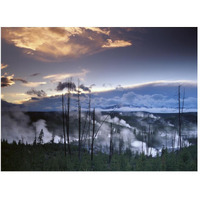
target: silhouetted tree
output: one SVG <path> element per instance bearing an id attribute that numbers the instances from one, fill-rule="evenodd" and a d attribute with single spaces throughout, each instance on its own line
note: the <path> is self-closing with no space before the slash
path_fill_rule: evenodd
<path id="1" fill-rule="evenodd" d="M 88 147 L 90 147 L 90 134 L 91 120 L 91 91 L 89 91 L 89 96 L 88 109 L 88 119 L 89 117 L 88 122 Z"/>
<path id="2" fill-rule="evenodd" d="M 67 85 L 68 92 L 67 93 L 67 109 L 66 120 L 67 132 L 67 136 L 68 150 L 70 157 L 71 155 L 71 151 L 69 138 L 69 134 L 70 118 L 70 103 L 71 95 L 71 91 L 75 91 L 76 90 L 76 86 L 72 81 L 72 79 L 69 79 Z"/>
<path id="3" fill-rule="evenodd" d="M 51 138 L 50 143 L 54 144 L 55 134 L 53 132 L 52 136 L 52 140 Z M 66 148 L 64 149 L 66 150 Z M 67 151 L 65 151 L 65 152 L 66 152 Z"/>
<path id="4" fill-rule="evenodd" d="M 38 143 L 41 144 L 43 144 L 43 140 L 44 134 L 43 129 L 41 129 L 38 139 Z"/>
<path id="5" fill-rule="evenodd" d="M 63 125 L 63 130 L 64 144 L 64 154 L 66 158 L 66 141 L 65 128 L 65 111 L 64 98 L 63 93 L 62 96 L 62 111 Z"/>
<path id="6" fill-rule="evenodd" d="M 119 155 L 121 155 L 124 148 L 124 141 L 123 141 L 123 137 L 121 135 L 119 135 Z M 119 133 L 120 134 L 120 133 Z"/>
<path id="7" fill-rule="evenodd" d="M 33 144 L 34 145 L 38 144 L 37 143 L 37 135 L 36 126 L 35 128 L 35 136 Z"/>
<path id="8" fill-rule="evenodd" d="M 113 135 L 113 129 L 112 124 L 111 122 L 111 126 L 110 137 L 110 145 L 109 158 L 108 162 L 110 165 L 111 161 L 113 152 L 113 145 L 112 141 Z"/>
<path id="9" fill-rule="evenodd" d="M 79 79 L 78 81 L 78 87 L 77 91 L 78 101 L 78 152 L 79 162 L 81 158 L 81 111 L 80 96 L 80 92 L 81 94 L 79 84 Z"/>
<path id="10" fill-rule="evenodd" d="M 93 150 L 94 146 L 95 132 L 95 107 L 93 110 L 93 127 L 92 136 L 91 149 L 91 161 L 93 161 Z"/>
<path id="11" fill-rule="evenodd" d="M 180 91 L 181 87 L 179 84 L 178 89 L 178 128 L 179 136 L 179 140 L 180 150 L 182 147 L 182 135 L 181 131 L 182 125 L 182 115 L 184 107 L 185 92 L 185 88 L 184 91 L 182 99 L 182 107 L 181 104 L 181 93 Z"/>

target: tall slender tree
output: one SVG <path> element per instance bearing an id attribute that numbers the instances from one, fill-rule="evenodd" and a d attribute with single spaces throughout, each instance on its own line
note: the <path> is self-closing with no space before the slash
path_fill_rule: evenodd
<path id="1" fill-rule="evenodd" d="M 111 126 L 110 137 L 110 144 L 109 157 L 108 163 L 110 164 L 111 162 L 113 151 L 113 141 L 112 143 L 113 135 L 113 126 L 111 122 Z"/>
<path id="2" fill-rule="evenodd" d="M 179 123 L 177 124 L 179 124 L 178 128 L 179 134 L 179 142 L 180 148 L 181 150 L 181 145 L 182 147 L 181 142 L 182 142 L 181 139 L 181 106 L 180 91 L 180 87 L 181 87 L 179 84 L 178 89 L 178 119 Z"/>
<path id="3" fill-rule="evenodd" d="M 78 99 L 78 141 L 79 145 L 78 143 L 79 148 L 77 149 L 79 149 L 78 153 L 79 161 L 81 160 L 81 111 L 80 96 L 80 92 L 81 94 L 80 89 L 79 85 L 80 87 L 79 80 L 78 78 L 78 87 L 77 91 Z"/>
<path id="4" fill-rule="evenodd" d="M 62 111 L 63 125 L 63 130 L 64 144 L 64 154 L 66 158 L 66 141 L 65 128 L 65 111 L 64 98 L 63 93 L 62 96 Z"/>
<path id="5" fill-rule="evenodd" d="M 91 120 L 91 89 L 89 92 L 89 97 L 88 110 L 88 147 L 90 147 L 90 134 Z"/>
<path id="6" fill-rule="evenodd" d="M 67 96 L 67 116 L 66 114 L 67 118 L 66 121 L 67 131 L 67 135 L 68 151 L 71 158 L 71 151 L 69 137 L 69 132 L 70 128 L 69 130 L 70 124 L 70 107 L 71 91 L 72 91 L 76 89 L 75 86 L 75 85 L 72 81 L 72 79 L 70 79 L 68 80 L 67 89 L 68 89 Z"/>
<path id="7" fill-rule="evenodd" d="M 93 110 L 93 124 L 92 135 L 91 148 L 91 161 L 93 161 L 93 156 L 94 146 L 95 132 L 95 107 Z"/>
<path id="8" fill-rule="evenodd" d="M 37 143 L 37 136 L 36 123 L 35 126 L 35 136 L 33 144 L 36 145 Z"/>
<path id="9" fill-rule="evenodd" d="M 144 136 L 144 130 L 142 128 L 142 155 L 143 153 L 143 148 Z"/>

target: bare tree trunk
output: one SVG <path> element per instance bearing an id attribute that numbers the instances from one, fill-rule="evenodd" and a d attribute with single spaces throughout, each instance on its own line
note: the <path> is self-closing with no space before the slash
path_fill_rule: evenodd
<path id="1" fill-rule="evenodd" d="M 175 144 L 176 140 L 176 130 L 175 132 L 174 137 L 173 141 L 174 139 L 173 148 L 174 150 L 175 148 L 175 146 L 176 142 Z"/>
<path id="2" fill-rule="evenodd" d="M 180 101 L 180 86 L 178 86 L 178 107 L 179 115 L 178 113 L 179 125 L 178 129 L 179 131 L 179 139 L 180 151 L 181 149 L 181 115 L 180 108 L 181 110 Z"/>
<path id="3" fill-rule="evenodd" d="M 77 90 L 78 98 L 78 130 L 79 130 L 78 134 L 79 148 L 78 147 L 79 151 L 78 154 L 79 160 L 80 162 L 81 156 L 81 110 L 80 99 L 79 80 L 78 81 L 78 92 Z"/>
<path id="4" fill-rule="evenodd" d="M 112 153 L 113 149 L 113 146 L 112 141 L 113 131 L 112 124 L 111 122 L 111 126 L 110 139 L 110 147 L 109 158 L 108 163 L 110 164 L 111 163 L 112 155 L 113 151 Z"/>
<path id="5" fill-rule="evenodd" d="M 33 144 L 36 145 L 37 143 L 37 137 L 36 124 L 35 125 L 35 138 Z"/>
<path id="6" fill-rule="evenodd" d="M 185 94 L 185 87 L 184 89 L 182 101 L 182 114 L 183 112 L 184 106 Z"/>
<path id="7" fill-rule="evenodd" d="M 87 126 L 88 112 L 86 112 L 85 117 L 85 119 L 81 133 L 81 148 L 83 145 L 84 147 L 86 142 L 87 136 L 87 132 L 86 128 Z M 86 134 L 85 132 L 86 129 Z"/>
<path id="8" fill-rule="evenodd" d="M 142 155 L 143 153 L 143 139 L 144 141 L 143 129 L 142 131 Z"/>
<path id="9" fill-rule="evenodd" d="M 65 114 L 64 101 L 64 97 L 62 93 L 62 111 L 63 125 L 63 130 L 64 144 L 64 154 L 66 158 L 66 141 L 65 128 Z"/>
<path id="10" fill-rule="evenodd" d="M 150 142 L 150 136 L 151 138 L 150 132 L 151 128 L 150 130 L 150 124 L 149 122 L 149 126 L 148 139 L 148 143 L 147 156 L 149 154 L 149 150 Z"/>
<path id="11" fill-rule="evenodd" d="M 118 129 L 119 135 L 119 155 L 121 155 L 123 146 L 123 142 L 122 139 L 121 135 L 120 131 L 121 133 L 120 129 Z"/>
<path id="12" fill-rule="evenodd" d="M 68 88 L 68 93 L 67 97 L 68 95 L 67 108 L 67 124 L 66 122 L 67 128 L 67 136 L 68 150 L 70 156 L 71 156 L 71 152 L 69 138 L 69 126 L 70 122 L 69 124 L 70 114 L 70 91 L 71 89 L 69 85 Z"/>
<path id="13" fill-rule="evenodd" d="M 91 118 L 91 110 L 90 112 L 91 106 L 91 90 L 89 93 L 89 103 L 88 108 L 89 106 L 88 111 L 89 118 L 88 131 L 88 150 L 90 146 L 90 132 Z"/>
<path id="14" fill-rule="evenodd" d="M 92 137 L 91 150 L 91 160 L 93 163 L 93 151 L 94 145 L 95 131 L 95 109 L 94 107 L 93 114 L 93 128 Z"/>
<path id="15" fill-rule="evenodd" d="M 183 124 L 183 118 L 182 120 L 183 116 L 184 105 L 185 95 L 185 88 L 184 88 L 182 100 L 182 104 L 181 113 L 181 120 L 180 118 L 181 122 L 181 134 L 182 136 Z M 181 142 L 182 142 L 182 141 L 181 140 Z M 182 145 L 182 144 L 181 143 L 181 145 Z"/>

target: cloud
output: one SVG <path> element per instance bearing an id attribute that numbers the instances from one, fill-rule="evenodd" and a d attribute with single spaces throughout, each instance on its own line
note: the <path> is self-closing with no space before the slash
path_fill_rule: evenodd
<path id="1" fill-rule="evenodd" d="M 118 85 L 117 85 L 115 89 L 118 90 L 123 90 L 124 89 L 120 84 Z"/>
<path id="2" fill-rule="evenodd" d="M 4 100 L 6 100 L 6 101 L 18 104 L 20 104 L 24 101 L 26 101 L 30 100 L 30 96 L 24 93 L 16 92 L 7 92 L 5 93 L 4 94 Z"/>
<path id="3" fill-rule="evenodd" d="M 110 33 L 110 30 L 108 30 L 96 27 L 87 27 L 84 29 L 90 30 L 95 32 L 100 33 L 107 35 L 111 34 Z"/>
<path id="4" fill-rule="evenodd" d="M 191 87 L 195 86 L 194 87 L 197 85 L 197 81 L 189 80 L 177 80 L 171 81 L 161 80 L 157 80 L 159 81 L 155 81 L 143 83 L 131 85 L 126 87 L 127 88 L 135 88 L 140 87 L 155 86 L 174 86 L 178 87 L 179 85 L 184 86 L 193 86 Z"/>
<path id="5" fill-rule="evenodd" d="M 178 112 L 177 88 L 177 84 L 164 82 L 166 83 L 164 85 L 160 85 L 160 83 L 148 84 L 137 87 L 128 88 L 124 87 L 118 90 L 114 89 L 106 92 L 91 92 L 91 105 L 95 107 L 97 110 L 106 111 L 111 111 L 115 108 L 115 111 L 136 111 L 159 112 Z M 39 98 L 39 100 L 33 102 L 33 99 L 23 104 L 27 105 L 27 110 L 49 110 L 47 111 L 61 110 L 61 96 L 58 95 L 56 96 Z M 183 81 L 185 90 L 184 112 L 197 112 L 197 85 L 193 84 L 184 82 Z M 82 108 L 87 110 L 88 106 L 88 101 L 87 94 L 81 93 L 81 100 Z M 68 87 L 67 82 L 60 82 L 57 86 L 57 90 L 61 91 Z M 77 103 L 77 95 L 72 93 L 72 99 L 71 103 L 76 107 Z M 14 101 L 9 100 L 10 103 Z M 4 99 L 7 100 L 8 98 Z M 74 86 L 75 89 L 75 83 Z M 4 95 L 7 96 L 7 94 Z M 31 97 L 27 95 L 30 98 Z"/>
<path id="6" fill-rule="evenodd" d="M 35 95 L 39 97 L 45 97 L 47 95 L 45 91 L 41 90 L 35 90 L 33 87 L 32 89 L 27 91 L 26 94 L 31 95 Z"/>
<path id="7" fill-rule="evenodd" d="M 5 74 L 1 76 L 1 87 L 7 87 L 12 85 L 16 83 L 13 81 L 14 74 L 13 74 L 9 76 L 8 76 L 6 72 Z"/>
<path id="8" fill-rule="evenodd" d="M 41 85 L 45 85 L 47 83 L 45 82 L 29 82 L 21 84 L 26 87 L 37 87 Z"/>
<path id="9" fill-rule="evenodd" d="M 41 73 L 35 73 L 33 74 L 32 74 L 29 76 L 33 77 L 37 76 Z"/>
<path id="10" fill-rule="evenodd" d="M 13 81 L 19 81 L 25 84 L 27 84 L 29 82 L 21 78 L 13 78 Z"/>
<path id="11" fill-rule="evenodd" d="M 10 86 L 15 84 L 15 80 L 16 81 L 22 82 L 22 85 L 26 87 L 38 87 L 38 86 L 46 84 L 46 82 L 28 82 L 27 80 L 20 78 L 14 78 L 14 74 L 10 75 L 6 74 L 8 73 L 3 73 L 5 74 L 1 76 L 1 87 L 5 87 Z"/>
<path id="12" fill-rule="evenodd" d="M 108 39 L 106 44 L 103 44 L 102 47 L 105 48 L 109 48 L 124 47 L 130 46 L 133 44 L 131 42 L 122 40 L 117 40 L 113 41 L 110 39 Z"/>
<path id="13" fill-rule="evenodd" d="M 90 92 L 91 91 L 89 87 L 87 87 L 82 84 L 79 86 L 81 90 L 82 89 L 83 91 L 87 91 Z"/>
<path id="14" fill-rule="evenodd" d="M 112 84 L 110 83 L 103 83 L 102 86 L 105 87 L 112 87 Z"/>
<path id="15" fill-rule="evenodd" d="M 85 69 L 83 69 L 82 72 L 78 73 L 70 73 L 54 74 L 49 75 L 42 77 L 45 79 L 50 79 L 54 82 L 58 82 L 64 80 L 68 78 L 75 77 L 84 77 L 89 71 Z"/>
<path id="16" fill-rule="evenodd" d="M 56 89 L 57 91 L 61 91 L 66 88 L 69 88 L 71 90 L 76 90 L 76 86 L 75 83 L 74 83 L 70 81 L 71 82 L 67 82 L 61 83 L 60 81 Z"/>
<path id="17" fill-rule="evenodd" d="M 1 69 L 4 69 L 8 67 L 8 65 L 6 64 L 1 64 Z"/>
<path id="18" fill-rule="evenodd" d="M 123 34 L 115 33 L 114 29 L 111 31 L 112 28 L 107 28 L 89 27 L 84 28 L 74 27 L 75 28 L 69 27 L 66 28 L 62 27 L 24 27 L 16 27 L 14 28 L 2 28 L 2 39 L 6 40 L 7 42 L 16 46 L 23 49 L 25 54 L 35 57 L 37 59 L 47 62 L 64 60 L 70 58 L 79 57 L 83 55 L 91 55 L 110 48 L 124 47 L 132 45 L 131 42 L 122 39 Z M 126 29 L 123 30 L 126 31 Z"/>
<path id="19" fill-rule="evenodd" d="M 90 87 L 91 88 L 97 85 L 94 84 L 91 84 Z"/>

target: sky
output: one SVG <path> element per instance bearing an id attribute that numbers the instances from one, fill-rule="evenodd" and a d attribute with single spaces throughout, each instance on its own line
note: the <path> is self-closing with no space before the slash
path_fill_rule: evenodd
<path id="1" fill-rule="evenodd" d="M 81 83 L 88 87 L 92 85 L 92 92 L 101 92 L 123 87 L 124 88 L 138 86 L 142 86 L 145 84 L 182 82 L 194 84 L 197 82 L 197 28 L 139 28 L 123 27 L 120 28 L 110 27 L 101 28 L 95 27 L 56 28 L 52 27 L 39 28 L 23 27 L 16 28 L 1 28 L 1 95 L 2 99 L 8 102 L 17 104 L 24 103 L 34 97 L 41 98 L 51 97 L 65 91 L 56 91 L 58 84 L 66 82 L 71 76 L 76 84 L 79 78 Z"/>

